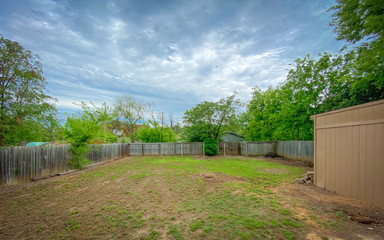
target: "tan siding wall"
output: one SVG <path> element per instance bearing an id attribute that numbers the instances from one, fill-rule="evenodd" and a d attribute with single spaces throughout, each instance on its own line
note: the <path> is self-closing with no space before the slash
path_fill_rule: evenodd
<path id="1" fill-rule="evenodd" d="M 384 208 L 384 100 L 383 100 L 312 116 L 315 124 L 315 184 L 319 186 L 346 196 L 361 200 L 383 208 Z"/>

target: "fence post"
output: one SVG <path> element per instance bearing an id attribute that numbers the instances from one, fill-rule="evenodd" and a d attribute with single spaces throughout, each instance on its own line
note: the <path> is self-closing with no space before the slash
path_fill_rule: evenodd
<path id="1" fill-rule="evenodd" d="M 205 156 L 205 144 L 203 141 L 202 148 L 202 155 Z"/>
<path id="2" fill-rule="evenodd" d="M 161 156 L 161 143 L 158 144 L 159 148 L 159 156 Z"/>
<path id="3" fill-rule="evenodd" d="M 248 142 L 246 142 L 246 157 L 248 157 Z"/>
<path id="4" fill-rule="evenodd" d="M 223 143 L 224 147 L 223 145 L 224 153 L 224 158 L 226 155 L 226 143 L 224 141 Z"/>
<path id="5" fill-rule="evenodd" d="M 275 141 L 274 144 L 274 153 L 277 154 L 277 141 Z"/>
<path id="6" fill-rule="evenodd" d="M 181 143 L 181 156 L 183 156 L 183 143 Z"/>
<path id="7" fill-rule="evenodd" d="M 141 155 L 144 156 L 144 143 L 142 143 L 141 146 L 142 146 L 141 149 Z"/>
<path id="8" fill-rule="evenodd" d="M 130 155 L 130 143 L 127 143 L 127 147 L 126 156 L 129 157 Z"/>

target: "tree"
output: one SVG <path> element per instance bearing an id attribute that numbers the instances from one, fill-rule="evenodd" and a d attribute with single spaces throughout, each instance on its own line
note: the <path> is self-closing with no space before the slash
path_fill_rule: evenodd
<path id="1" fill-rule="evenodd" d="M 354 62 L 355 58 L 353 52 L 343 55 L 332 54 L 326 52 L 318 55 L 320 57 L 316 59 L 308 55 L 302 59 L 300 58 L 296 60 L 296 64 L 288 73 L 287 80 L 275 88 L 271 87 L 264 91 L 256 87 L 254 90 L 252 99 L 248 105 L 247 111 L 243 116 L 243 121 L 247 123 L 242 134 L 249 140 L 313 140 L 313 124 L 309 117 L 313 114 L 333 110 L 352 105 L 353 101 L 350 99 L 352 94 L 350 90 L 353 83 Z"/>
<path id="2" fill-rule="evenodd" d="M 318 60 L 308 55 L 305 58 L 296 60 L 296 66 L 289 71 L 286 82 L 281 87 L 282 110 L 280 114 L 279 118 L 285 120 L 283 125 L 290 126 L 290 130 L 293 140 L 311 140 L 313 137 L 313 123 L 310 119 L 310 115 L 333 110 L 353 105 L 350 89 L 353 83 L 353 75 L 355 63 L 355 56 L 353 52 L 343 55 L 333 54 L 326 52 L 319 55 Z"/>
<path id="3" fill-rule="evenodd" d="M 137 132 L 137 139 L 140 141 L 148 143 L 165 142 L 176 142 L 177 140 L 176 134 L 174 132 L 171 128 L 167 126 L 162 128 L 157 122 L 152 122 L 151 120 L 151 125 L 146 125 L 145 127 L 141 127 Z"/>
<path id="4" fill-rule="evenodd" d="M 279 125 L 278 120 L 279 120 L 277 115 L 280 111 L 281 101 L 279 94 L 279 89 L 275 89 L 271 87 L 264 91 L 256 86 L 253 90 L 252 98 L 250 102 L 247 107 L 247 112 L 241 116 L 241 120 L 244 126 L 244 127 L 241 133 L 243 135 L 249 140 L 273 140 L 277 139 L 282 138 L 280 135 L 276 135 L 279 129 L 283 128 L 283 126 Z"/>
<path id="5" fill-rule="evenodd" d="M 357 104 L 367 102 L 384 98 L 384 5 L 382 0 L 338 0 L 336 5 L 329 10 L 335 11 L 331 24 L 335 29 L 338 40 L 346 40 L 348 44 L 360 44 L 355 49 L 357 56 L 355 63 L 355 70 L 353 75 L 354 81 L 351 87 L 351 99 Z"/>
<path id="6" fill-rule="evenodd" d="M 186 111 L 184 115 L 184 124 L 183 133 L 189 142 L 190 141 L 195 142 L 200 141 L 204 141 L 209 138 L 215 142 L 219 141 L 221 136 L 224 131 L 228 130 L 232 130 L 231 127 L 237 119 L 236 111 L 237 107 L 241 105 L 239 101 L 235 99 L 236 93 L 231 96 L 225 99 L 224 98 L 216 102 L 211 102 L 205 101 Z"/>
<path id="7" fill-rule="evenodd" d="M 174 116 L 172 112 L 168 114 L 168 117 L 170 128 L 173 128 L 174 126 Z"/>
<path id="8" fill-rule="evenodd" d="M 14 139 L 15 131 L 36 121 L 36 125 L 40 124 L 41 119 L 46 116 L 46 114 L 55 109 L 52 98 L 45 93 L 47 83 L 43 76 L 42 66 L 37 55 L 33 54 L 28 50 L 24 49 L 19 43 L 4 38 L 0 34 L 0 145 L 6 144 L 8 139 Z"/>
<path id="9" fill-rule="evenodd" d="M 60 130 L 60 124 L 58 118 L 56 108 L 55 110 L 47 113 L 46 117 L 44 117 L 41 121 L 45 131 L 46 139 L 50 142 L 52 142 L 59 139 L 60 137 L 59 128 Z"/>
<path id="10" fill-rule="evenodd" d="M 332 16 L 331 26 L 335 26 L 335 31 L 338 35 L 337 40 L 345 39 L 348 43 L 356 43 L 363 40 L 374 40 L 372 41 L 382 40 L 384 36 L 384 6 L 382 0 L 336 0 L 337 4 L 329 9 L 337 11 Z"/>
<path id="11" fill-rule="evenodd" d="M 134 135 L 136 130 L 136 126 L 140 121 L 144 121 L 144 117 L 146 109 L 148 106 L 147 104 L 141 101 L 135 99 L 131 96 L 124 95 L 115 99 L 114 108 L 119 118 L 121 118 L 123 123 L 125 124 L 130 135 L 131 140 L 134 141 L 135 137 Z"/>
<path id="12" fill-rule="evenodd" d="M 107 123 L 107 127 L 109 131 L 113 133 L 117 133 L 120 130 L 122 130 L 123 123 L 117 118 L 116 118 L 114 119 L 113 119 Z"/>
<path id="13" fill-rule="evenodd" d="M 91 141 L 96 139 L 100 134 L 104 132 L 104 124 L 112 119 L 114 116 L 109 114 L 107 108 L 97 108 L 92 104 L 94 108 L 90 107 L 82 101 L 81 107 L 82 105 L 83 111 L 79 114 L 75 114 L 68 116 L 63 128 L 64 139 L 71 144 L 72 160 L 71 158 L 70 164 L 75 168 L 81 168 L 89 163 L 89 161 L 86 157 L 90 150 L 88 145 Z"/>
<path id="14" fill-rule="evenodd" d="M 174 133 L 178 135 L 182 130 L 182 127 L 180 123 L 178 121 L 176 124 L 172 126 L 172 131 L 173 129 Z"/>

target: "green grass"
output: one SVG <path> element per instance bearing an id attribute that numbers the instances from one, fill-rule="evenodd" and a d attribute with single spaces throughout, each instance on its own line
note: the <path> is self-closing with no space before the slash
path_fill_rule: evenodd
<path id="1" fill-rule="evenodd" d="M 121 238 L 160 239 L 164 238 L 177 239 L 198 239 L 203 237 L 207 239 L 272 239 L 276 238 L 295 239 L 306 229 L 294 216 L 291 210 L 281 204 L 282 196 L 273 192 L 273 188 L 282 184 L 286 184 L 299 177 L 304 173 L 302 169 L 265 161 L 241 158 L 207 159 L 188 157 L 144 157 L 128 159 L 86 171 L 65 180 L 58 180 L 43 188 L 36 187 L 28 190 L 32 193 L 25 197 L 8 203 L 13 210 L 5 214 L 13 214 L 21 210 L 38 214 L 40 201 L 53 202 L 58 205 L 42 210 L 49 212 L 63 211 L 64 224 L 53 227 L 35 228 L 31 234 L 35 238 L 98 238 L 117 239 Z M 209 181 L 201 177 L 199 173 L 216 173 L 221 179 Z M 329 223 L 326 228 L 337 228 L 339 225 Z M 337 211 L 336 216 L 342 218 L 342 214 Z M 58 233 L 48 231 L 56 228 Z M 64 225 L 65 229 L 59 229 Z M 43 236 L 38 234 L 49 234 Z"/>
<path id="2" fill-rule="evenodd" d="M 182 231 L 183 233 L 183 227 L 176 225 L 170 224 L 169 227 L 169 232 L 168 230 L 167 234 L 171 235 L 177 240 L 183 240 L 184 238 Z"/>

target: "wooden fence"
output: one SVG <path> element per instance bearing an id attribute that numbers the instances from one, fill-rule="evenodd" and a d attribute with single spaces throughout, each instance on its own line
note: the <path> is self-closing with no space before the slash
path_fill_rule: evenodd
<path id="1" fill-rule="evenodd" d="M 31 180 L 31 179 L 49 175 L 55 173 L 63 172 L 72 169 L 68 162 L 71 158 L 70 145 L 47 145 L 45 146 L 17 147 L 0 148 L 0 185 L 7 184 L 14 184 Z M 121 158 L 131 156 L 163 156 L 203 155 L 203 143 L 121 143 L 119 144 L 111 144 L 91 145 L 91 149 L 88 158 L 92 164 Z M 274 152 L 281 156 L 293 159 L 308 160 L 313 161 L 313 141 L 280 141 L 276 142 L 252 142 L 230 143 L 218 143 L 220 153 L 225 156 L 230 155 L 257 156 L 264 155 L 269 152 Z"/>
<path id="2" fill-rule="evenodd" d="M 275 148 L 276 142 L 241 142 L 241 155 L 246 156 L 259 156 L 264 155 L 269 152 L 275 152 Z"/>
<path id="3" fill-rule="evenodd" d="M 12 147 L 0 148 L 0 185 L 6 185 L 15 184 L 31 180 L 31 179 L 49 175 L 55 173 L 63 172 L 72 169 L 68 162 L 71 158 L 70 145 L 47 145 L 46 146 Z M 127 143 L 125 144 L 111 144 L 91 145 L 91 150 L 87 157 L 92 164 L 121 158 L 129 156 L 142 156 L 165 155 L 173 155 L 177 156 L 190 155 L 203 155 L 203 143 Z"/>
<path id="4" fill-rule="evenodd" d="M 295 160 L 313 161 L 314 151 L 314 146 L 313 141 L 279 141 L 275 142 L 241 142 L 241 155 L 246 156 L 260 156 L 264 155 L 269 152 L 272 152 L 284 157 Z"/>
<path id="5" fill-rule="evenodd" d="M 314 142 L 312 141 L 278 141 L 275 149 L 275 153 L 279 155 L 290 159 L 297 160 L 313 161 L 314 159 Z"/>
<path id="6" fill-rule="evenodd" d="M 233 142 L 220 142 L 218 145 L 218 147 L 220 154 L 225 156 L 230 155 L 241 155 L 241 143 Z"/>

